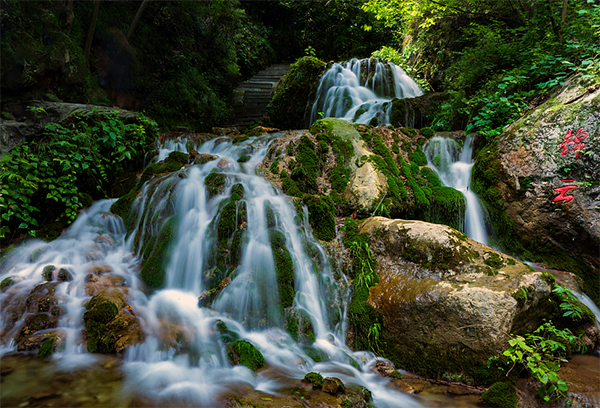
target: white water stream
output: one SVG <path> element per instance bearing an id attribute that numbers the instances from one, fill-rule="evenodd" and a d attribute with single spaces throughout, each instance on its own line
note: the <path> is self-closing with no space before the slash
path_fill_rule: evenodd
<path id="1" fill-rule="evenodd" d="M 91 365 L 97 358 L 85 350 L 82 339 L 84 304 L 92 297 L 86 295 L 85 285 L 92 269 L 100 267 L 109 270 L 102 276 L 123 281 L 119 285 L 126 288 L 132 312 L 139 320 L 145 336 L 144 342 L 126 349 L 123 367 L 124 376 L 123 399 L 142 396 L 158 403 L 212 407 L 226 394 L 245 384 L 257 390 L 277 395 L 280 389 L 292 386 L 308 372 L 318 370 L 324 377 L 335 376 L 347 383 L 363 386 L 373 392 L 373 405 L 379 407 L 421 407 L 417 399 L 386 387 L 388 380 L 370 372 L 370 366 L 376 362 L 376 356 L 369 352 L 352 352 L 345 344 L 345 303 L 348 297 L 346 285 L 333 279 L 331 267 L 319 242 L 313 239 L 305 218 L 299 222 L 293 203 L 256 172 L 256 166 L 261 163 L 275 135 L 250 139 L 238 144 L 210 141 L 196 148 L 200 153 L 216 155 L 219 159 L 180 170 L 147 183 L 136 206 L 152 210 L 139 211 L 134 231 L 127 237 L 122 220 L 108 212 L 113 200 L 101 200 L 84 212 L 62 237 L 50 243 L 33 240 L 13 252 L 4 264 L 0 279 L 11 276 L 16 283 L 0 294 L 1 304 L 14 304 L 25 299 L 34 288 L 43 283 L 42 270 L 48 264 L 69 270 L 74 278 L 69 282 L 56 282 L 56 299 L 67 311 L 58 318 L 57 327 L 46 332 L 60 332 L 66 347 L 51 356 L 61 370 L 74 370 Z M 219 206 L 230 196 L 233 183 L 242 183 L 247 213 L 247 230 L 239 264 L 230 284 L 223 289 L 211 308 L 198 307 L 198 297 L 206 288 L 202 277 L 208 266 L 209 251 L 216 243 L 214 220 L 218 216 Z M 314 329 L 314 344 L 297 343 L 284 329 L 266 214 L 266 202 L 275 214 L 275 229 L 283 234 L 294 265 L 295 294 L 294 309 L 306 311 Z M 133 245 L 138 231 L 142 240 L 159 231 L 161 226 L 152 224 L 164 214 L 174 214 L 178 226 L 174 246 L 168 261 L 165 286 L 150 295 L 141 290 L 139 249 L 136 253 Z M 255 345 L 264 355 L 268 369 L 255 373 L 243 366 L 233 366 L 228 359 L 227 350 L 216 329 L 218 321 L 224 322 L 232 333 Z M 229 184 L 222 193 L 209 198 L 204 183 L 205 179 L 214 169 L 228 176 Z M 14 337 L 23 326 L 27 313 L 11 327 L 9 310 L 4 308 L 1 321 L 4 338 Z M 15 352 L 16 346 L 12 341 L 0 346 L 0 355 Z M 319 352 L 327 361 L 317 362 L 307 354 L 308 348 Z M 308 243 L 317 249 L 310 257 L 304 250 Z M 172 346 L 177 335 L 185 346 L 178 349 Z M 240 165 L 236 159 L 249 154 L 252 159 Z M 187 144 L 182 142 L 175 147 L 181 150 Z"/>
<path id="2" fill-rule="evenodd" d="M 353 59 L 347 62 L 335 63 L 323 75 L 320 81 L 315 101 L 312 107 L 310 119 L 310 125 L 321 117 L 336 117 L 363 124 L 368 124 L 373 118 L 377 118 L 380 125 L 390 124 L 391 99 L 396 98 L 412 98 L 424 94 L 416 82 L 411 78 L 397 65 L 376 59 Z"/>
<path id="3" fill-rule="evenodd" d="M 424 148 L 428 164 L 436 173 L 444 186 L 449 186 L 459 191 L 465 196 L 466 204 L 466 213 L 464 219 L 464 232 L 471 238 L 483 244 L 488 245 L 488 234 L 486 230 L 482 209 L 478 199 L 474 192 L 470 188 L 471 172 L 474 162 L 473 157 L 473 137 L 470 135 L 465 138 L 464 144 L 461 151 L 459 143 L 452 139 L 436 136 L 432 138 Z"/>

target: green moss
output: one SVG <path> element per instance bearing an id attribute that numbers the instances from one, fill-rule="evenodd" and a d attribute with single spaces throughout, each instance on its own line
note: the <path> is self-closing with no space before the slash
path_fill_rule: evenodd
<path id="1" fill-rule="evenodd" d="M 484 262 L 485 264 L 494 268 L 497 269 L 501 268 L 504 264 L 503 259 L 497 254 L 493 252 L 486 252 L 484 256 Z"/>
<path id="2" fill-rule="evenodd" d="M 423 166 L 427 165 L 427 159 L 425 154 L 422 150 L 418 149 L 417 150 L 413 152 L 410 156 L 410 162 L 415 163 L 419 166 Z"/>
<path id="3" fill-rule="evenodd" d="M 424 128 L 423 128 L 419 131 L 420 135 L 421 135 L 427 138 L 432 138 L 430 137 L 434 136 L 435 132 L 434 130 L 428 127 Z"/>
<path id="4" fill-rule="evenodd" d="M 286 323 L 286 327 L 288 332 L 296 342 L 313 344 L 316 339 L 314 333 L 314 329 L 309 314 L 305 311 L 301 309 L 292 308 L 287 310 Z"/>
<path id="5" fill-rule="evenodd" d="M 165 277 L 165 268 L 167 263 L 177 226 L 175 217 L 171 217 L 163 224 L 152 248 L 147 250 L 148 255 L 144 259 L 142 268 L 140 275 L 146 284 L 155 289 L 159 289 L 164 285 Z"/>
<path id="6" fill-rule="evenodd" d="M 270 172 L 274 174 L 279 174 L 279 164 L 281 161 L 281 159 L 277 159 L 273 161 L 270 167 Z"/>
<path id="7" fill-rule="evenodd" d="M 404 134 L 412 138 L 412 137 L 416 136 L 417 132 L 414 128 L 407 127 L 403 127 L 399 130 Z"/>
<path id="8" fill-rule="evenodd" d="M 304 195 L 303 200 L 307 207 L 309 212 L 309 222 L 317 239 L 325 241 L 330 241 L 335 238 L 335 205 L 331 197 L 327 196 L 320 197 L 308 195 Z"/>
<path id="9" fill-rule="evenodd" d="M 218 194 L 222 194 L 226 185 L 227 180 L 227 176 L 225 174 L 217 172 L 211 172 L 205 179 L 205 183 L 208 194 L 211 197 Z"/>
<path id="10" fill-rule="evenodd" d="M 52 279 L 52 275 L 55 269 L 55 266 L 53 265 L 46 265 L 43 269 L 42 273 L 42 277 L 44 281 L 51 281 Z"/>
<path id="11" fill-rule="evenodd" d="M 292 172 L 291 178 L 295 181 L 300 191 L 304 193 L 308 193 L 312 194 L 316 193 L 318 189 L 317 185 L 318 157 L 316 153 L 316 147 L 312 140 L 304 134 L 300 139 L 296 148 L 295 157 L 299 165 Z"/>
<path id="12" fill-rule="evenodd" d="M 237 162 L 242 163 L 244 163 L 250 160 L 251 158 L 252 157 L 248 155 L 244 155 L 240 157 L 237 161 Z"/>
<path id="13" fill-rule="evenodd" d="M 6 277 L 8 278 L 3 279 L 1 283 L 0 284 L 0 290 L 4 291 L 7 288 L 13 285 L 16 282 L 11 278 L 13 277 Z"/>
<path id="14" fill-rule="evenodd" d="M 305 375 L 304 380 L 312 384 L 313 389 L 321 388 L 323 384 L 323 377 L 320 373 L 314 372 L 310 372 Z"/>
<path id="15" fill-rule="evenodd" d="M 239 340 L 239 335 L 236 333 L 230 330 L 224 322 L 220 320 L 217 320 L 216 325 L 216 329 L 219 333 L 219 338 L 223 343 L 228 344 L 233 343 Z"/>
<path id="16" fill-rule="evenodd" d="M 516 390 L 513 384 L 506 382 L 496 382 L 484 393 L 481 396 L 483 401 L 497 407 L 508 408 L 517 408 L 517 397 Z"/>
<path id="17" fill-rule="evenodd" d="M 291 65 L 290 69 L 280 81 L 276 92 L 268 106 L 268 110 L 266 122 L 270 125 L 283 129 L 298 129 L 305 126 L 304 119 L 306 104 L 309 99 L 309 95 L 316 90 L 318 83 L 317 77 L 325 70 L 325 63 L 314 57 L 307 56 L 299 59 L 295 63 Z"/>
<path id="18" fill-rule="evenodd" d="M 231 347 L 231 351 L 228 354 L 230 361 L 235 365 L 243 365 L 253 371 L 255 371 L 262 367 L 265 363 L 265 359 L 261 352 L 250 342 L 244 340 L 240 340 L 233 343 Z"/>
<path id="19" fill-rule="evenodd" d="M 118 311 L 117 305 L 108 299 L 102 294 L 98 294 L 91 299 L 86 306 L 86 311 L 83 316 L 84 322 L 86 329 L 87 347 L 89 352 L 106 352 L 110 351 L 103 340 L 104 335 L 107 331 L 106 325 L 117 315 Z"/>
<path id="20" fill-rule="evenodd" d="M 392 99 L 392 105 L 390 115 L 390 122 L 395 129 L 404 125 L 406 118 L 407 112 L 406 101 L 396 98 Z"/>
<path id="21" fill-rule="evenodd" d="M 294 298 L 294 267 L 292 258 L 286 245 L 286 239 L 284 234 L 277 230 L 271 230 L 269 232 L 271 247 L 275 264 L 277 281 L 279 290 L 280 302 L 282 308 L 284 309 L 292 306 Z"/>
<path id="22" fill-rule="evenodd" d="M 129 212 L 138 192 L 138 189 L 132 189 L 126 194 L 122 196 L 115 202 L 111 206 L 110 211 L 114 214 L 122 218 L 125 225 L 128 225 L 129 217 Z"/>
<path id="23" fill-rule="evenodd" d="M 466 202 L 462 193 L 450 187 L 435 187 L 431 189 L 432 192 L 430 200 L 430 216 L 429 221 L 433 223 L 447 225 L 458 230 L 461 229 L 466 207 Z"/>
<path id="24" fill-rule="evenodd" d="M 525 303 L 527 301 L 528 295 L 528 291 L 526 287 L 522 287 L 516 292 L 512 294 L 513 298 L 521 305 Z"/>
<path id="25" fill-rule="evenodd" d="M 303 194 L 298 187 L 298 186 L 295 181 L 288 177 L 281 177 L 282 185 L 283 192 L 288 195 L 300 198 L 304 197 L 303 196 Z"/>
<path id="26" fill-rule="evenodd" d="M 398 379 L 402 379 L 403 376 L 402 373 L 397 370 L 394 370 L 389 376 L 392 378 Z"/>
<path id="27" fill-rule="evenodd" d="M 171 163 L 175 163 L 180 167 L 188 163 L 189 155 L 190 154 L 178 151 L 172 151 L 167 157 L 165 160 L 165 164 Z"/>
<path id="28" fill-rule="evenodd" d="M 52 336 L 43 341 L 37 354 L 40 357 L 46 357 L 52 355 L 56 350 L 56 337 Z"/>
<path id="29" fill-rule="evenodd" d="M 405 140 L 404 139 L 401 146 L 402 150 L 410 154 L 411 153 L 413 152 L 413 148 L 411 143 Z"/>

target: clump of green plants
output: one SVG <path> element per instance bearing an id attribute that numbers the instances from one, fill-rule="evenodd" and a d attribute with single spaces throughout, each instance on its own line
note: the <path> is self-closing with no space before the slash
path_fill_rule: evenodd
<path id="1" fill-rule="evenodd" d="M 585 353 L 587 349 L 580 336 L 574 335 L 568 328 L 560 329 L 555 326 L 552 321 L 547 321 L 540 326 L 532 333 L 525 334 L 524 336 L 512 335 L 509 341 L 509 348 L 504 351 L 500 357 L 493 357 L 488 360 L 488 368 L 494 363 L 500 363 L 497 368 L 504 370 L 509 367 L 506 373 L 506 378 L 515 368 L 528 370 L 530 375 L 540 383 L 539 396 L 548 403 L 552 398 L 559 399 L 564 398 L 569 401 L 567 397 L 568 386 L 566 382 L 559 377 L 560 363 L 568 361 L 567 357 L 574 351 Z M 581 310 L 567 301 L 559 305 L 564 316 L 572 317 L 574 319 L 581 318 Z M 554 291 L 561 296 L 568 297 L 569 289 L 556 285 Z"/>
<path id="2" fill-rule="evenodd" d="M 59 221 L 68 224 L 76 218 L 78 211 L 82 208 L 85 193 L 97 199 L 110 196 L 110 187 L 117 176 L 151 149 L 151 144 L 158 132 L 156 123 L 142 116 L 127 122 L 121 119 L 114 112 L 75 113 L 63 123 L 49 123 L 41 135 L 30 142 L 20 145 L 0 159 L 0 209 L 3 221 L 0 230 L 0 239 L 12 235 L 26 233 L 34 236 L 43 223 Z"/>

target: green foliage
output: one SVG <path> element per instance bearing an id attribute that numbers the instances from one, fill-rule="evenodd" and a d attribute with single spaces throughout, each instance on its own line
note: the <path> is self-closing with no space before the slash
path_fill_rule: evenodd
<path id="1" fill-rule="evenodd" d="M 516 390 L 513 384 L 509 382 L 496 382 L 481 396 L 482 400 L 487 403 L 497 407 L 508 408 L 517 408 L 517 397 Z"/>
<path id="2" fill-rule="evenodd" d="M 438 130 L 464 129 L 481 132 L 490 140 L 527 109 L 526 102 L 560 84 L 570 75 L 578 72 L 586 80 L 592 81 L 600 77 L 600 45 L 597 40 L 600 33 L 600 6 L 592 1 L 576 0 L 565 2 L 522 2 L 517 4 L 504 1 L 481 3 L 474 0 L 438 2 L 414 2 L 403 0 L 370 0 L 362 8 L 386 22 L 387 26 L 396 30 L 398 42 L 403 42 L 402 50 L 382 49 L 378 55 L 396 61 L 410 73 L 417 72 L 420 78 L 434 86 L 437 91 L 443 90 L 448 97 L 433 118 L 433 127 Z"/>
<path id="3" fill-rule="evenodd" d="M 572 351 L 580 351 L 584 354 L 587 349 L 585 343 L 581 338 L 576 336 L 567 328 L 561 330 L 555 327 L 552 321 L 547 321 L 531 333 L 521 336 L 513 336 L 509 341 L 510 347 L 502 353 L 502 357 L 493 357 L 488 360 L 488 368 L 495 360 L 511 366 L 506 375 L 507 377 L 516 365 L 526 368 L 530 375 L 542 384 L 538 392 L 547 403 L 552 398 L 567 398 L 566 393 L 568 389 L 567 383 L 559 378 L 560 362 L 566 362 Z M 569 289 L 554 284 L 553 293 L 566 302 L 559 304 L 563 317 L 569 317 L 576 321 L 582 319 L 582 310 L 573 303 L 578 301 Z M 526 289 L 523 296 L 527 297 Z M 505 369 L 500 365 L 501 370 Z"/>
<path id="4" fill-rule="evenodd" d="M 0 229 L 0 238 L 9 233 L 28 233 L 35 236 L 42 222 L 61 221 L 69 223 L 73 221 L 82 207 L 82 192 L 99 198 L 107 197 L 107 192 L 119 173 L 132 163 L 140 159 L 148 151 L 157 131 L 157 124 L 143 117 L 139 117 L 128 123 L 118 118 L 116 112 L 75 113 L 63 124 L 51 123 L 47 124 L 42 136 L 19 146 L 0 159 L 0 207 L 4 224 Z"/>
<path id="5" fill-rule="evenodd" d="M 511 335 L 509 342 L 510 347 L 502 353 L 502 357 L 493 357 L 488 360 L 488 369 L 493 361 L 504 362 L 504 366 L 511 365 L 506 374 L 507 378 L 514 367 L 518 365 L 527 370 L 533 378 L 540 382 L 541 386 L 538 390 L 539 395 L 548 403 L 552 397 L 557 399 L 566 398 L 567 384 L 559 378 L 560 362 L 567 362 L 567 357 L 573 349 L 584 352 L 586 351 L 585 343 L 567 328 L 560 330 L 556 328 L 552 322 L 548 321 L 543 324 L 532 333 L 527 334 L 523 337 Z M 499 366 L 500 370 L 504 370 L 503 366 Z"/>

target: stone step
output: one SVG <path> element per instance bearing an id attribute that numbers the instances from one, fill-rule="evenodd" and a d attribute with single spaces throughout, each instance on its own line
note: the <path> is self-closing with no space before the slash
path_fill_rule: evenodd
<path id="1" fill-rule="evenodd" d="M 223 120 L 222 126 L 235 126 L 242 130 L 248 126 L 262 119 L 267 114 L 267 107 L 273 96 L 275 86 L 280 80 L 282 76 L 289 71 L 290 64 L 274 64 L 260 71 L 247 81 L 239 85 L 235 90 L 233 104 L 234 108 L 232 116 Z"/>

